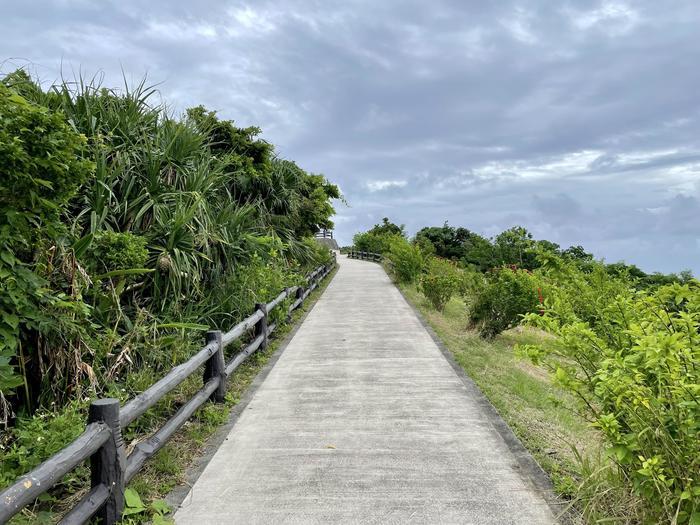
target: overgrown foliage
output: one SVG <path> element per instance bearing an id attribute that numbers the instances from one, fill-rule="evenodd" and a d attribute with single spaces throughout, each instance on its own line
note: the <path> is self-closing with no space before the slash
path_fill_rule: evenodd
<path id="1" fill-rule="evenodd" d="M 87 393 L 96 394 L 131 381 L 131 371 L 146 369 L 152 375 L 188 357 L 171 345 L 179 331 L 226 325 L 249 313 L 256 300 L 268 300 L 282 288 L 297 283 L 305 270 L 328 255 L 309 238 L 319 227 L 332 228 L 333 200 L 341 197 L 337 187 L 320 175 L 308 173 L 289 160 L 277 158 L 271 145 L 259 138 L 259 128 L 239 128 L 202 107 L 190 109 L 183 118 L 173 118 L 156 100 L 156 91 L 143 82 L 120 91 L 80 79 L 43 89 L 21 70 L 0 81 L 0 271 L 0 419 L 11 425 L 13 416 L 27 417 L 40 407 L 57 409 Z"/>
<path id="2" fill-rule="evenodd" d="M 94 163 L 83 157 L 86 149 L 86 138 L 72 129 L 60 113 L 32 103 L 11 89 L 0 83 L 0 164 L 3 174 L 0 180 L 0 424 L 6 424 L 11 411 L 9 396 L 19 387 L 23 387 L 20 397 L 29 397 L 30 387 L 27 375 L 19 372 L 17 364 L 24 368 L 25 362 L 18 363 L 26 340 L 20 335 L 40 331 L 56 333 L 59 326 L 64 327 L 85 314 L 85 307 L 78 297 L 49 287 L 46 277 L 55 270 L 67 281 L 62 266 L 71 262 L 64 255 L 68 232 L 60 218 L 65 206 L 92 172 Z M 52 322 L 52 315 L 59 316 L 58 322 Z M 81 278 L 73 278 L 70 285 Z"/>
<path id="3" fill-rule="evenodd" d="M 403 225 L 397 225 L 391 222 L 385 217 L 382 223 L 376 225 L 368 231 L 356 234 L 353 239 L 354 246 L 355 250 L 383 254 L 389 252 L 393 239 L 406 239 L 405 229 Z"/>
<path id="4" fill-rule="evenodd" d="M 559 296 L 548 302 L 545 315 L 527 315 L 527 322 L 556 336 L 553 344 L 523 346 L 522 351 L 535 361 L 549 367 L 558 384 L 574 393 L 580 401 L 579 408 L 583 416 L 602 432 L 609 444 L 610 459 L 621 478 L 629 481 L 629 487 L 640 499 L 639 517 L 645 521 L 660 523 L 698 523 L 700 514 L 700 282 L 692 281 L 686 284 L 667 285 L 656 290 L 604 295 L 584 309 L 577 308 L 578 297 Z M 597 502 L 589 500 L 587 508 L 597 509 Z"/>

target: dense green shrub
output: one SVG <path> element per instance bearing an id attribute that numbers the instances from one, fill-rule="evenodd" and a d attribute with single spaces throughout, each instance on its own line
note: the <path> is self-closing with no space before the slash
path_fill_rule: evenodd
<path id="1" fill-rule="evenodd" d="M 417 281 L 424 269 L 426 264 L 426 258 L 418 245 L 411 243 L 402 237 L 393 237 L 390 243 L 390 247 L 387 256 L 390 266 L 390 270 L 396 281 L 400 283 L 413 283 Z"/>
<path id="2" fill-rule="evenodd" d="M 430 245 L 435 254 L 439 257 L 447 259 L 458 260 L 464 257 L 472 232 L 464 228 L 457 228 L 449 226 L 446 221 L 442 227 L 425 227 L 417 232 L 415 238 L 416 242 L 422 246 Z"/>
<path id="3" fill-rule="evenodd" d="M 312 266 L 317 266 L 330 263 L 334 257 L 330 249 L 325 245 L 313 238 L 305 238 L 304 245 L 308 248 L 307 263 Z"/>
<path id="4" fill-rule="evenodd" d="M 536 311 L 539 305 L 538 286 L 536 278 L 529 271 L 506 268 L 501 268 L 493 271 L 488 277 L 487 283 L 479 292 L 470 308 L 469 317 L 471 325 L 476 328 L 483 337 L 491 338 L 504 331 L 517 325 L 525 314 Z"/>
<path id="5" fill-rule="evenodd" d="M 462 279 L 461 271 L 451 261 L 444 259 L 435 257 L 431 257 L 427 263 L 426 272 L 421 276 L 419 286 L 420 290 L 431 303 L 436 310 L 442 311 L 450 299 L 459 289 Z"/>
<path id="6" fill-rule="evenodd" d="M 391 222 L 385 217 L 381 223 L 373 226 L 369 231 L 356 234 L 353 239 L 354 249 L 358 251 L 363 251 L 373 253 L 385 254 L 390 250 L 392 242 L 396 239 L 405 239 L 406 236 L 403 225 L 397 225 Z"/>
<path id="7" fill-rule="evenodd" d="M 379 234 L 368 232 L 364 233 L 356 234 L 353 239 L 355 251 L 360 251 L 383 254 L 388 252 L 390 249 L 391 243 L 394 238 L 403 238 L 392 234 Z"/>
<path id="8" fill-rule="evenodd" d="M 475 296 L 477 296 L 486 284 L 486 279 L 483 273 L 468 267 L 466 268 L 461 268 L 459 275 L 459 280 L 457 289 L 457 293 L 467 302 L 472 302 Z"/>
<path id="9" fill-rule="evenodd" d="M 85 147 L 85 138 L 74 131 L 59 113 L 32 103 L 0 83 L 0 207 L 0 424 L 5 423 L 12 412 L 6 398 L 20 385 L 25 384 L 25 392 L 29 391 L 28 380 L 17 373 L 18 349 L 22 344 L 23 332 L 56 325 L 51 316 L 60 316 L 60 311 L 47 312 L 51 305 L 80 306 L 80 301 L 51 290 L 45 278 L 56 264 L 61 262 L 62 247 L 57 246 L 65 232 L 65 228 L 58 218 L 69 200 L 92 171 L 92 162 L 81 157 Z"/>
<path id="10" fill-rule="evenodd" d="M 541 283 L 543 295 L 547 304 L 556 309 L 559 315 L 572 321 L 581 320 L 595 327 L 602 320 L 601 316 L 603 311 L 616 300 L 617 296 L 628 296 L 632 294 L 633 288 L 633 279 L 620 275 L 614 277 L 610 276 L 604 264 L 593 261 L 588 262 L 584 270 L 578 265 L 564 258 L 549 253 L 540 253 L 538 257 L 540 266 L 538 273 L 542 278 Z"/>
<path id="11" fill-rule="evenodd" d="M 86 138 L 73 130 L 60 113 L 32 103 L 0 83 L 0 165 L 3 175 L 0 179 L 0 212 L 3 223 L 15 228 L 14 235 L 28 236 L 30 227 L 55 228 L 54 222 L 62 208 L 76 192 L 92 171 L 93 163 L 82 155 L 85 150 Z"/>
<path id="12" fill-rule="evenodd" d="M 95 234 L 90 247 L 90 255 L 96 272 L 101 274 L 123 270 L 138 269 L 144 267 L 148 259 L 147 238 L 130 233 L 103 231 Z"/>
<path id="13" fill-rule="evenodd" d="M 521 349 L 535 361 L 548 367 L 559 384 L 573 392 L 581 402 L 579 409 L 602 433 L 608 441 L 611 459 L 625 480 L 629 480 L 629 488 L 641 498 L 640 519 L 650 523 L 700 523 L 700 282 L 692 281 L 684 285 L 676 284 L 663 287 L 654 292 L 638 292 L 633 295 L 621 294 L 607 305 L 595 303 L 583 311 L 587 319 L 579 318 L 566 301 L 548 302 L 544 315 L 527 315 L 527 322 L 557 336 L 545 346 L 526 346 Z M 597 492 L 593 498 L 605 497 L 603 493 Z"/>

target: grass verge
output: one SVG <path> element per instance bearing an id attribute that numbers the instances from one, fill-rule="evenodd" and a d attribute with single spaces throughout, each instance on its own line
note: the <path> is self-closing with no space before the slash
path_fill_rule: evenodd
<path id="1" fill-rule="evenodd" d="M 467 305 L 460 298 L 451 298 L 443 312 L 436 311 L 414 285 L 398 285 L 406 298 L 417 308 L 445 345 L 458 363 L 479 387 L 520 440 L 550 477 L 557 493 L 568 499 L 576 498 L 581 478 L 580 463 L 577 459 L 577 453 L 587 458 L 599 455 L 599 439 L 594 430 L 583 420 L 569 409 L 569 394 L 552 384 L 546 371 L 516 356 L 514 348 L 516 344 L 546 343 L 547 336 L 533 330 L 518 328 L 506 332 L 489 341 L 483 339 L 475 332 L 468 329 Z M 572 521 L 581 521 L 573 511 Z"/>

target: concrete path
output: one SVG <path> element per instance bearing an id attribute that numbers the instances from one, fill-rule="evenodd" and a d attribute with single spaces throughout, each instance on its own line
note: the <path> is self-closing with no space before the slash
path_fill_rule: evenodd
<path id="1" fill-rule="evenodd" d="M 555 522 L 547 505 L 518 468 L 516 458 L 491 423 L 478 399 L 452 368 L 412 310 L 378 264 L 339 257 L 340 271 L 303 323 L 177 511 L 175 518 L 177 524 L 372 523 L 380 524 L 407 523 L 542 524 Z"/>

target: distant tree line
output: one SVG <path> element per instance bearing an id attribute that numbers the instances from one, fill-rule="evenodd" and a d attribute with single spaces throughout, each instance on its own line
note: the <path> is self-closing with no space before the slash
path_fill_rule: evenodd
<path id="1" fill-rule="evenodd" d="M 594 263 L 594 254 L 587 252 L 580 244 L 564 248 L 552 241 L 534 239 L 532 233 L 522 226 L 514 226 L 489 239 L 464 227 L 453 227 L 446 222 L 441 226 L 427 226 L 419 230 L 413 239 L 424 251 L 474 269 L 484 272 L 496 267 L 509 266 L 527 270 L 537 269 L 541 263 L 538 254 L 543 253 L 553 254 L 575 263 L 584 269 Z M 664 274 L 659 272 L 649 273 L 645 272 L 635 265 L 622 262 L 617 262 L 603 265 L 611 276 L 625 275 L 635 279 L 639 287 L 659 286 L 676 282 L 684 283 L 692 278 L 692 273 L 687 269 L 678 273 Z M 366 232 L 358 234 L 353 238 L 356 249 L 381 253 L 387 252 L 393 235 L 408 238 L 404 226 L 395 224 L 385 217 L 382 222 Z"/>

